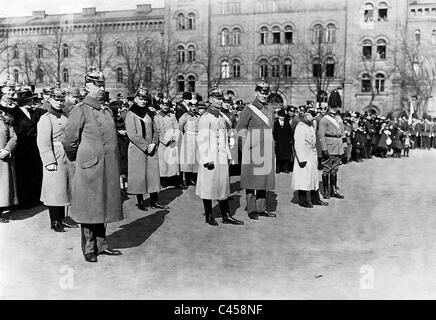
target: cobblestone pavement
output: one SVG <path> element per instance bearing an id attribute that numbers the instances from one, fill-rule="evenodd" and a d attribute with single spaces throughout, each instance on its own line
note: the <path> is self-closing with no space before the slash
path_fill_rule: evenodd
<path id="1" fill-rule="evenodd" d="M 240 191 L 238 177 L 232 177 L 232 208 L 236 210 L 235 217 L 244 221 L 244 226 L 221 225 L 215 228 L 204 223 L 202 203 L 195 195 L 194 186 L 183 192 L 173 189 L 167 189 L 161 193 L 162 202 L 170 204 L 171 210 L 137 211 L 134 196 L 124 203 L 125 221 L 108 225 L 108 239 L 110 246 L 122 250 L 123 255 L 117 257 L 101 256 L 96 264 L 87 263 L 80 252 L 80 229 L 70 229 L 65 233 L 54 233 L 49 228 L 48 212 L 43 207 L 14 212 L 12 223 L 0 225 L 0 299 L 289 299 L 343 299 L 436 298 L 436 211 L 436 151 L 411 150 L 411 158 L 391 159 L 373 159 L 360 163 L 350 163 L 340 168 L 339 177 L 340 192 L 345 196 L 345 200 L 331 199 L 329 206 L 304 209 L 291 202 L 291 175 L 281 174 L 277 176 L 276 194 L 269 194 L 270 209 L 276 211 L 278 218 L 262 218 L 258 221 L 251 221 L 246 214 L 244 193 Z M 214 211 L 219 214 L 217 203 Z"/>

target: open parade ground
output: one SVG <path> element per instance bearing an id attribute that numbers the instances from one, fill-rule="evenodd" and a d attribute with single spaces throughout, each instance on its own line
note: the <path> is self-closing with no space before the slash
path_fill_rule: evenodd
<path id="1" fill-rule="evenodd" d="M 245 192 L 239 188 L 239 177 L 231 177 L 231 209 L 236 218 L 245 221 L 243 226 L 221 224 L 218 206 L 214 203 L 219 228 L 204 223 L 203 208 L 193 186 L 184 191 L 168 188 L 161 192 L 162 203 L 170 205 L 170 210 L 138 211 L 134 195 L 124 202 L 125 220 L 109 225 L 107 231 L 109 246 L 122 250 L 123 256 L 101 256 L 96 264 L 85 263 L 80 246 L 80 229 L 70 229 L 65 233 L 51 232 L 48 211 L 42 206 L 12 213 L 10 224 L 0 224 L 0 299 L 347 299 L 436 299 L 436 280 L 432 271 L 436 269 L 436 226 L 434 182 L 436 178 L 436 150 L 411 150 L 409 158 L 375 158 L 359 163 L 353 162 L 340 167 L 338 185 L 345 199 L 330 199 L 328 207 L 301 208 L 295 203 L 290 186 L 292 174 L 277 174 L 276 191 L 268 194 L 269 210 L 278 213 L 276 218 L 261 217 L 258 221 L 248 219 L 245 208 Z"/>

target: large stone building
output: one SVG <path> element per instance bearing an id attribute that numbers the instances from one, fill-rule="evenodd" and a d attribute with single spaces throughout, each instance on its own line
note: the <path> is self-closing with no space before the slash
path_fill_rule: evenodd
<path id="1" fill-rule="evenodd" d="M 80 84 L 84 70 L 91 64 L 99 64 L 109 76 L 108 88 L 111 93 L 132 91 L 142 81 L 145 86 L 164 91 L 172 96 L 183 91 L 197 92 L 205 96 L 209 87 L 216 85 L 233 92 L 237 98 L 249 101 L 253 98 L 253 87 L 260 78 L 266 78 L 271 84 L 273 92 L 269 99 L 276 104 L 299 105 L 309 100 L 325 101 L 328 93 L 334 89 L 341 89 L 345 109 L 359 111 L 371 109 L 383 114 L 403 108 L 410 96 L 406 94 L 404 79 L 404 44 L 426 43 L 427 54 L 433 55 L 436 38 L 436 2 L 430 4 L 423 1 L 396 0 L 166 0 L 163 9 L 153 9 L 148 5 L 138 5 L 137 10 L 98 12 L 93 8 L 84 9 L 83 13 L 70 15 L 47 15 L 43 12 L 34 12 L 33 17 L 0 19 L 0 32 L 8 35 L 9 55 L 7 62 L 9 73 L 20 80 L 41 82 L 37 71 L 30 77 L 24 58 L 25 54 L 38 55 L 38 45 L 60 44 L 56 37 L 56 28 L 69 26 L 62 35 L 71 51 L 70 57 L 45 62 L 43 71 L 53 78 L 59 77 L 67 85 Z M 148 41 L 149 49 L 143 50 L 142 43 Z M 21 59 L 15 59 L 15 44 Z M 19 49 L 28 45 L 36 51 Z M 68 69 L 68 78 L 63 75 L 63 69 Z M 4 52 L 1 58 L 4 66 L 5 56 Z M 99 59 L 99 47 L 103 54 Z"/>

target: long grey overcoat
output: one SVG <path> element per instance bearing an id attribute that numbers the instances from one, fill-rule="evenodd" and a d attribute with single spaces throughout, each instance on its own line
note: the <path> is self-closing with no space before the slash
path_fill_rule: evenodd
<path id="1" fill-rule="evenodd" d="M 11 122 L 12 120 L 8 115 L 4 114 L 0 110 L 0 150 L 5 149 L 11 153 L 4 159 L 0 160 L 0 207 L 7 207 L 19 204 L 18 203 L 15 170 L 13 154 L 17 144 L 17 138 Z"/>
<path id="2" fill-rule="evenodd" d="M 75 161 L 75 166 L 72 184 L 72 196 L 70 216 L 79 223 L 94 224 L 121 221 L 123 217 L 119 179 L 120 174 L 119 165 L 119 150 L 115 124 L 110 110 L 102 106 L 97 99 L 87 96 L 82 103 L 75 106 L 71 112 L 65 130 L 63 145 L 69 161 Z"/>

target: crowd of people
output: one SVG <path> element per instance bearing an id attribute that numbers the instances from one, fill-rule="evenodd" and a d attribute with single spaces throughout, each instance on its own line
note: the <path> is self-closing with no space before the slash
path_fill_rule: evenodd
<path id="1" fill-rule="evenodd" d="M 121 255 L 120 251 L 109 248 L 106 242 L 106 223 L 123 220 L 122 201 L 128 199 L 128 194 L 136 196 L 138 210 L 160 209 L 169 210 L 169 206 L 159 203 L 159 192 L 170 185 L 185 190 L 191 185 L 196 188 L 195 194 L 203 201 L 205 222 L 213 226 L 219 226 L 212 213 L 212 201 L 218 200 L 223 224 L 244 225 L 243 221 L 237 219 L 230 213 L 230 175 L 240 176 L 240 187 L 245 190 L 248 217 L 253 220 L 277 215 L 267 210 L 267 191 L 275 189 L 275 174 L 293 172 L 291 188 L 298 192 L 298 204 L 306 209 L 315 205 L 328 206 L 320 197 L 319 169 L 321 171 L 323 200 L 331 198 L 343 199 L 337 184 L 338 169 L 341 164 L 373 157 L 396 157 L 407 156 L 409 148 L 435 148 L 436 125 L 429 119 L 422 121 L 410 118 L 388 119 L 369 113 L 342 112 L 341 98 L 336 89 L 331 93 L 327 103 L 315 104 L 310 102 L 297 108 L 290 106 L 277 109 L 266 101 L 271 92 L 269 84 L 263 80 L 256 84 L 253 101 L 246 104 L 218 88 L 211 88 L 206 102 L 199 96 L 185 91 L 178 101 L 171 101 L 160 93 L 152 94 L 141 86 L 133 96 L 125 97 L 119 93 L 114 101 L 108 100 L 103 73 L 95 68 L 90 68 L 83 87 L 75 90 L 62 90 L 59 85 L 44 88 L 40 97 L 28 86 L 19 86 L 8 79 L 3 85 L 0 106 L 0 202 L 1 223 L 9 222 L 6 213 L 11 216 L 15 208 L 27 209 L 42 203 L 48 207 L 51 229 L 57 232 L 65 232 L 65 228 L 81 227 L 82 250 L 86 261 L 96 262 L 98 254 Z"/>

